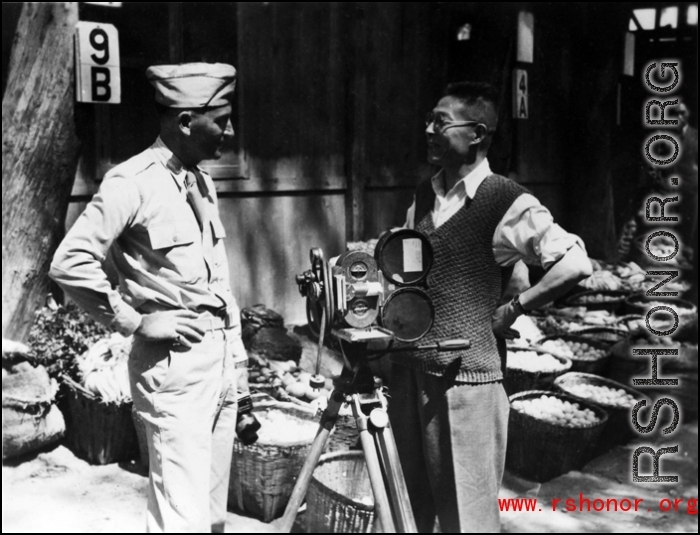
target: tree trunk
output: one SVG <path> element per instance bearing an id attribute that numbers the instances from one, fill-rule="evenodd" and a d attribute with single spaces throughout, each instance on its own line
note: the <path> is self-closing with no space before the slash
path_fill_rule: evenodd
<path id="1" fill-rule="evenodd" d="M 48 286 L 47 274 L 51 258 L 63 234 L 65 217 L 76 168 L 80 145 L 74 123 L 74 69 L 73 36 L 78 18 L 78 3 L 24 3 L 18 24 L 10 60 L 8 81 L 2 104 L 3 149 L 2 156 L 2 336 L 24 341 L 31 325 L 35 309 L 43 302 Z"/>

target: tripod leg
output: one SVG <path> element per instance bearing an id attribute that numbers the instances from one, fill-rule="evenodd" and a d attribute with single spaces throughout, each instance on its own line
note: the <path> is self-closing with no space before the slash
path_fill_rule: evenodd
<path id="1" fill-rule="evenodd" d="M 294 524 L 299 508 L 307 492 L 311 477 L 325 446 L 328 437 L 337 420 L 338 414 L 344 400 L 343 393 L 334 390 L 329 399 L 328 405 L 323 413 L 318 431 L 298 477 L 281 521 L 279 525 L 279 531 L 286 533 L 290 533 Z"/>
<path id="2" fill-rule="evenodd" d="M 377 446 L 381 454 L 382 463 L 390 493 L 398 533 L 417 533 L 417 527 L 411 506 L 403 473 L 401 468 L 395 441 L 390 425 L 377 430 L 376 434 Z"/>
<path id="3" fill-rule="evenodd" d="M 353 397 L 354 401 L 353 410 L 363 449 L 366 463 L 375 501 L 375 507 L 376 517 L 381 523 L 382 532 L 387 533 L 396 533 L 395 525 L 392 517 L 391 506 L 387 493 L 383 476 L 380 462 L 374 439 L 369 430 L 368 423 L 368 417 L 361 412 L 359 404 L 357 400 L 357 393 Z"/>

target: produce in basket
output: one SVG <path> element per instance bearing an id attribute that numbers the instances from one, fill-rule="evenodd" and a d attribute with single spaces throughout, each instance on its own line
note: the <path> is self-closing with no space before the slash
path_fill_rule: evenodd
<path id="1" fill-rule="evenodd" d="M 618 301 L 621 299 L 617 296 L 609 295 L 599 293 L 595 294 L 582 295 L 574 299 L 578 303 L 588 303 L 586 304 L 595 303 L 600 303 Z"/>
<path id="2" fill-rule="evenodd" d="M 580 282 L 579 284 L 589 290 L 616 290 L 620 289 L 620 280 L 613 272 L 606 270 L 599 270 L 601 271 L 596 271 L 589 277 Z"/>
<path id="3" fill-rule="evenodd" d="M 532 318 L 525 315 L 521 315 L 516 320 L 511 327 L 520 333 L 520 337 L 509 342 L 509 345 L 516 346 L 525 347 L 530 345 L 541 338 L 545 335 Z"/>
<path id="4" fill-rule="evenodd" d="M 658 346 L 660 345 L 665 346 L 673 346 L 678 344 L 671 336 L 656 336 L 649 332 L 640 330 L 635 332 L 631 337 L 630 341 L 630 345 L 633 346 L 651 345 Z"/>
<path id="5" fill-rule="evenodd" d="M 568 384 L 567 389 L 570 393 L 583 398 L 587 398 L 594 402 L 597 402 L 602 404 L 620 407 L 633 407 L 637 401 L 633 396 L 622 389 L 616 389 L 601 385 L 596 385 L 584 383 Z"/>
<path id="6" fill-rule="evenodd" d="M 110 337 L 101 339 L 93 345 L 84 353 L 76 359 L 84 387 L 104 402 L 108 403 L 113 402 L 118 404 L 130 401 L 131 399 L 127 362 L 132 339 L 131 337 L 124 337 L 118 333 L 113 333 Z"/>
<path id="7" fill-rule="evenodd" d="M 271 409 L 266 411 L 256 412 L 256 416 L 261 424 L 261 428 L 258 432 L 258 442 L 261 444 L 271 444 L 284 446 L 289 443 L 297 443 L 301 441 L 312 442 L 319 426 L 312 420 L 299 418 L 289 413 L 276 409 Z"/>
<path id="8" fill-rule="evenodd" d="M 598 423 L 599 419 L 593 411 L 587 408 L 581 409 L 579 404 L 559 399 L 558 397 L 546 395 L 542 395 L 538 398 L 518 400 L 512 401 L 512 408 L 536 418 L 554 424 L 572 427 L 585 427 Z"/>
<path id="9" fill-rule="evenodd" d="M 546 340 L 541 344 L 542 348 L 562 356 L 585 360 L 595 360 L 606 356 L 606 350 L 597 348 L 583 341 L 568 341 L 561 339 Z"/>
<path id="10" fill-rule="evenodd" d="M 541 373 L 558 371 L 567 368 L 566 364 L 549 354 L 539 354 L 534 351 L 508 351 L 507 356 L 507 367 L 509 368 Z"/>

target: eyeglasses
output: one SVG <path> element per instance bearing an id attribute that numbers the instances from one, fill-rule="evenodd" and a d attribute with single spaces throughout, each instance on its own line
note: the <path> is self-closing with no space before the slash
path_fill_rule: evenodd
<path id="1" fill-rule="evenodd" d="M 482 123 L 474 121 L 469 121 L 457 122 L 445 120 L 444 116 L 440 114 L 437 114 L 431 111 L 427 114 L 425 122 L 427 127 L 433 124 L 434 128 L 442 134 L 448 128 L 464 126 L 477 125 L 481 125 L 487 127 Z"/>

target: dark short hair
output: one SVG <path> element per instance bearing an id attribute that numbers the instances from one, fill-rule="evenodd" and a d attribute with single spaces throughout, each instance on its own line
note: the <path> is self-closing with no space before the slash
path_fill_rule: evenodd
<path id="1" fill-rule="evenodd" d="M 480 82 L 463 81 L 449 84 L 445 90 L 445 96 L 449 96 L 460 100 L 464 106 L 469 108 L 475 113 L 474 120 L 478 120 L 485 123 L 491 129 L 495 129 L 497 125 L 497 121 L 499 112 L 500 96 L 495 87 L 488 83 Z"/>

